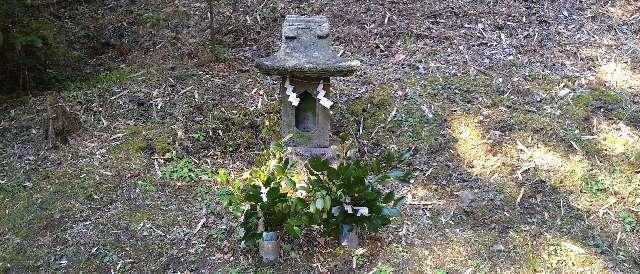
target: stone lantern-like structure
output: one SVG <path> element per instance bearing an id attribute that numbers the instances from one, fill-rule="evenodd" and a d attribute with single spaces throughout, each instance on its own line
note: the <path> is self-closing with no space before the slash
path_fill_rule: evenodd
<path id="1" fill-rule="evenodd" d="M 329 156 L 330 109 L 333 103 L 329 99 L 331 85 L 329 77 L 338 76 L 351 76 L 359 66 L 359 62 L 347 60 L 338 56 L 331 48 L 330 27 L 327 18 L 323 16 L 307 17 L 302 16 L 288 15 L 285 19 L 282 30 L 282 42 L 280 50 L 272 56 L 258 60 L 256 65 L 260 72 L 267 75 L 281 75 L 280 95 L 281 99 L 281 132 L 283 136 L 293 136 L 284 144 L 293 148 L 294 152 L 302 156 L 319 155 Z"/>

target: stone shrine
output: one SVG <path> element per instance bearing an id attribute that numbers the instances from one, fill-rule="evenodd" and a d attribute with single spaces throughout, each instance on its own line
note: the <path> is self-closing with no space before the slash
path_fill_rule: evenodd
<path id="1" fill-rule="evenodd" d="M 354 60 L 347 60 L 339 56 L 331 49 L 330 28 L 327 18 L 323 16 L 308 17 L 291 15 L 287 15 L 283 24 L 282 33 L 282 40 L 280 50 L 272 56 L 258 60 L 256 65 L 260 72 L 267 75 L 278 75 L 282 77 L 280 89 L 281 105 L 281 130 L 282 136 L 293 136 L 284 144 L 293 148 L 294 152 L 302 156 L 321 155 L 329 156 L 330 109 L 333 103 L 329 98 L 331 88 L 330 77 L 337 76 L 351 76 L 359 66 L 359 62 Z"/>

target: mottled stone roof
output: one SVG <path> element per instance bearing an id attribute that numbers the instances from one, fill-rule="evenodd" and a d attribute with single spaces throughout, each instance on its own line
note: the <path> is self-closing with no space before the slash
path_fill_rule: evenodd
<path id="1" fill-rule="evenodd" d="M 309 76 L 314 77 L 347 76 L 353 74 L 360 64 L 357 60 L 348 60 L 338 56 L 331 48 L 330 29 L 329 23 L 326 17 L 322 16 L 307 17 L 291 15 L 287 15 L 283 24 L 282 35 L 282 42 L 280 50 L 275 54 L 266 58 L 259 59 L 256 65 L 260 72 L 269 75 Z"/>

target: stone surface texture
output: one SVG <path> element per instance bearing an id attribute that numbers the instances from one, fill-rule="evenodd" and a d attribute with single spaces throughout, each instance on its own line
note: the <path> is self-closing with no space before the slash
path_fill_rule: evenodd
<path id="1" fill-rule="evenodd" d="M 284 81 L 282 81 L 281 94 L 280 98 L 282 107 L 281 110 L 281 132 L 283 136 L 293 135 L 284 145 L 292 147 L 321 148 L 329 148 L 330 113 L 329 110 L 318 103 L 316 88 L 321 79 L 317 78 L 306 78 L 302 79 L 290 78 L 290 82 L 294 87 L 294 92 L 298 95 L 307 91 L 314 99 L 315 109 L 315 113 L 305 119 L 314 119 L 315 128 L 311 131 L 303 131 L 296 127 L 296 108 L 305 107 L 301 104 L 294 106 L 289 102 L 284 90 Z M 330 91 L 330 86 L 329 78 L 324 78 L 324 89 L 328 94 Z"/>
<path id="2" fill-rule="evenodd" d="M 285 75 L 303 77 L 318 77 L 341 76 L 348 76 L 353 74 L 360 64 L 358 61 L 345 59 L 340 57 L 331 49 L 330 28 L 327 18 L 323 16 L 306 17 L 293 15 L 287 15 L 283 24 L 282 35 L 282 42 L 280 50 L 272 56 L 265 58 L 259 59 L 256 65 L 261 73 L 269 75 Z"/>

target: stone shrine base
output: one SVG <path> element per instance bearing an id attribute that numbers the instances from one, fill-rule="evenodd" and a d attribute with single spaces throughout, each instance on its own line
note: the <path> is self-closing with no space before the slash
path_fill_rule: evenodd
<path id="1" fill-rule="evenodd" d="M 291 147 L 292 152 L 292 156 L 298 160 L 307 160 L 312 157 L 317 155 L 332 162 L 335 160 L 335 156 L 333 152 L 330 148 L 318 148 L 296 147 Z"/>

